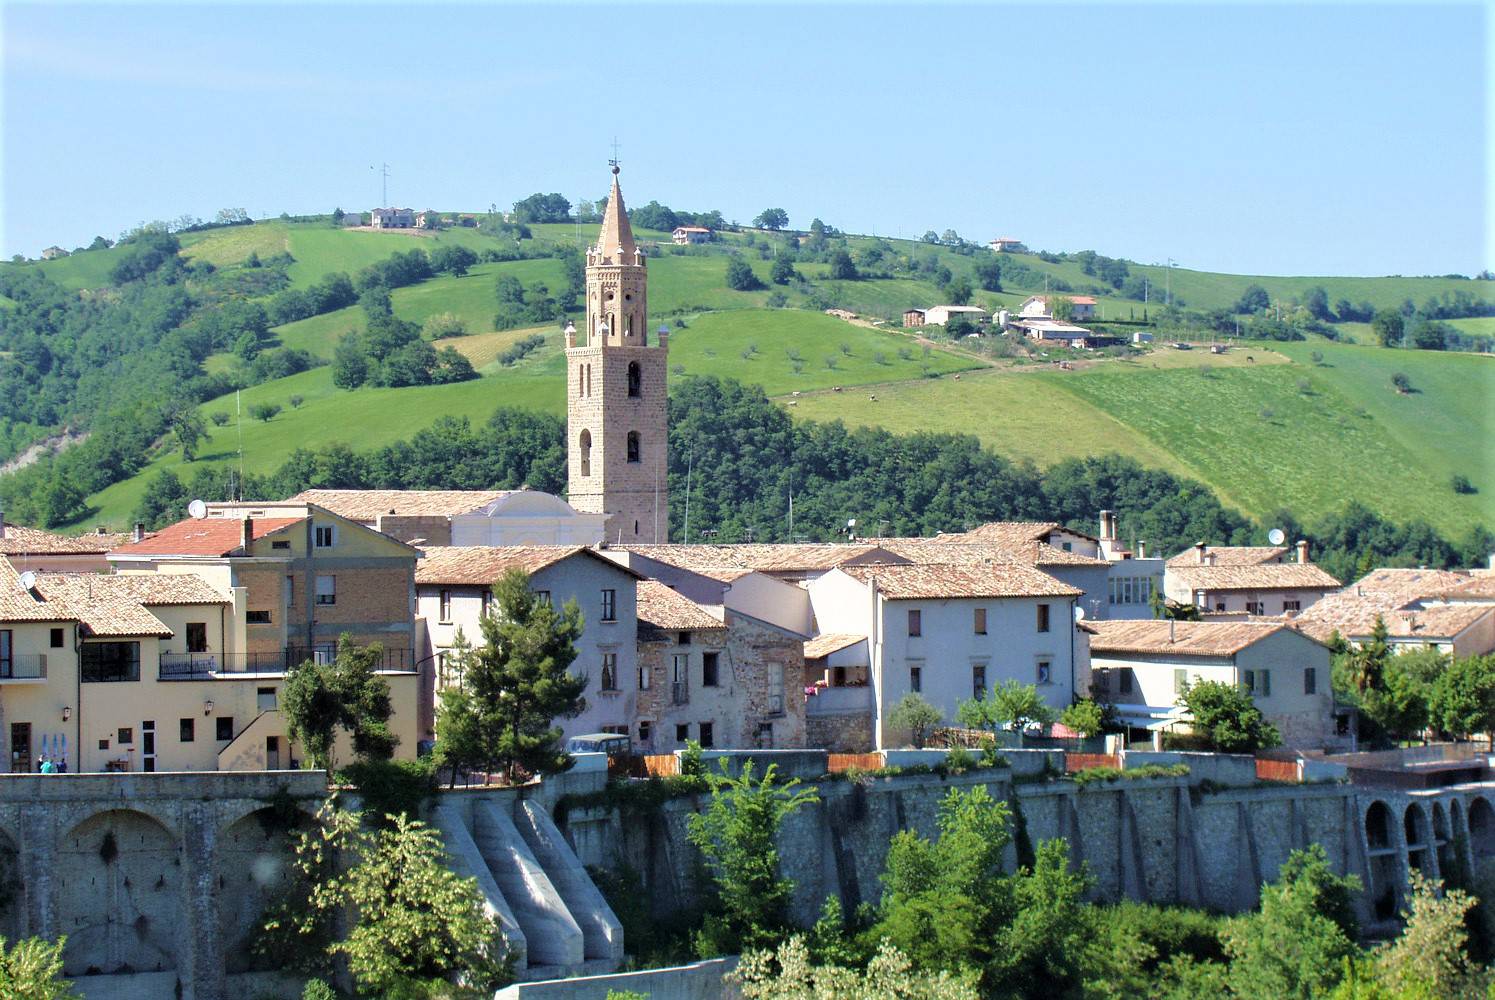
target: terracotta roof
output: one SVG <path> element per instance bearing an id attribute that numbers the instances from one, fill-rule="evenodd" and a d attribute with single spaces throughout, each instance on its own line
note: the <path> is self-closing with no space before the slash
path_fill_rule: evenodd
<path id="1" fill-rule="evenodd" d="M 192 519 L 188 518 L 169 526 L 141 541 L 123 545 L 113 550 L 114 554 L 134 556 L 188 556 L 225 557 L 241 550 L 242 520 L 225 518 Z M 288 526 L 304 521 L 305 517 L 285 518 L 257 518 L 252 520 L 252 539 L 257 540 Z"/>
<path id="2" fill-rule="evenodd" d="M 574 555 L 584 553 L 624 572 L 632 572 L 580 545 L 548 545 L 544 546 L 434 546 L 424 550 L 416 564 L 415 579 L 418 584 L 490 585 L 509 569 L 518 568 L 531 575 Z"/>
<path id="3" fill-rule="evenodd" d="M 938 536 L 936 540 L 964 542 L 987 542 L 1004 545 L 1011 545 L 1044 541 L 1055 531 L 1063 527 L 1057 522 L 1034 522 L 1000 521 L 987 523 L 962 533 Z"/>
<path id="4" fill-rule="evenodd" d="M 1458 604 L 1434 604 L 1419 608 L 1393 610 L 1380 613 L 1389 637 L 1418 639 L 1426 641 L 1454 638 L 1487 616 L 1495 614 L 1495 605 L 1462 603 Z M 1294 620 L 1294 625 L 1325 643 L 1336 630 L 1343 638 L 1356 640 L 1369 636 L 1373 630 L 1377 612 L 1367 611 L 1352 617 L 1347 615 L 1307 617 L 1303 614 Z"/>
<path id="5" fill-rule="evenodd" d="M 85 635 L 102 637 L 115 636 L 172 636 L 173 631 L 148 609 L 153 606 L 192 605 L 224 605 L 231 602 L 201 578 L 191 574 L 144 573 L 115 575 L 95 574 L 43 574 L 38 577 L 36 589 L 50 602 L 65 610 L 67 619 L 79 621 Z"/>
<path id="6" fill-rule="evenodd" d="M 1168 567 L 1168 574 L 1191 591 L 1205 591 L 1214 592 L 1234 590 L 1315 589 L 1327 590 L 1340 587 L 1340 582 L 1313 563 L 1267 563 L 1255 565 L 1229 565 Z"/>
<path id="7" fill-rule="evenodd" d="M 1078 596 L 1084 592 L 1029 566 L 1008 563 L 1004 564 L 961 565 L 939 564 L 861 565 L 840 567 L 841 571 L 864 583 L 875 577 L 879 591 L 888 599 L 930 599 L 1056 597 Z"/>
<path id="8" fill-rule="evenodd" d="M 94 554 L 107 552 L 129 540 L 129 533 L 105 533 L 93 532 L 74 537 L 61 535 L 36 528 L 12 524 L 4 524 L 0 531 L 0 555 L 47 554 Z"/>
<path id="9" fill-rule="evenodd" d="M 0 559 L 0 621 L 10 622 L 62 621 L 71 619 L 63 608 L 47 601 L 23 587 L 18 574 L 6 560 Z"/>
<path id="10" fill-rule="evenodd" d="M 915 563 L 958 564 L 1011 563 L 1044 566 L 1083 566 L 1104 567 L 1110 565 L 1104 560 L 1071 552 L 1045 543 L 1027 542 L 1010 545 L 947 540 L 947 535 L 929 539 L 882 539 L 878 546 Z"/>
<path id="11" fill-rule="evenodd" d="M 807 660 L 820 658 L 867 640 L 865 635 L 841 633 L 827 633 L 805 641 L 804 646 L 804 655 Z"/>
<path id="12" fill-rule="evenodd" d="M 1089 644 L 1093 656 L 1111 653 L 1133 653 L 1184 656 L 1228 657 L 1278 632 L 1295 630 L 1285 623 L 1261 622 L 1203 622 L 1154 620 L 1088 621 L 1094 632 Z"/>
<path id="13" fill-rule="evenodd" d="M 1448 600 L 1459 601 L 1480 601 L 1495 600 L 1495 574 L 1485 573 L 1439 592 L 1437 596 Z"/>
<path id="14" fill-rule="evenodd" d="M 656 581 L 645 580 L 639 583 L 637 589 L 637 614 L 641 630 L 647 626 L 662 631 L 693 631 L 725 629 L 725 624 L 708 612 L 705 608 L 669 587 Z"/>
<path id="15" fill-rule="evenodd" d="M 517 492 L 510 490 L 345 490 L 311 489 L 297 494 L 288 501 L 314 504 L 342 517 L 371 524 L 380 516 L 392 514 L 407 516 L 454 516 L 470 512 Z"/>
<path id="16" fill-rule="evenodd" d="M 1228 566 L 1255 565 L 1280 562 L 1287 552 L 1287 548 L 1266 546 L 1206 546 L 1205 555 L 1214 554 L 1216 567 Z M 1165 564 L 1167 568 L 1208 565 L 1199 562 L 1197 548 L 1191 547 L 1167 559 Z"/>
<path id="17" fill-rule="evenodd" d="M 615 546 L 618 549 L 692 571 L 707 571 L 733 567 L 769 572 L 822 571 L 877 551 L 878 546 L 866 543 L 739 543 L 735 544 L 688 544 L 632 545 Z"/>

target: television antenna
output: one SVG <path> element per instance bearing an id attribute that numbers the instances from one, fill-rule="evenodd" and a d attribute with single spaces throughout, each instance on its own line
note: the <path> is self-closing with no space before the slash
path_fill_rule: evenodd
<path id="1" fill-rule="evenodd" d="M 206 517 L 207 511 L 207 507 L 204 501 L 200 499 L 194 499 L 189 504 L 187 509 L 190 516 L 194 519 L 202 519 Z"/>
<path id="2" fill-rule="evenodd" d="M 1269 542 L 1274 546 L 1282 545 L 1286 538 L 1285 532 L 1280 528 L 1274 528 L 1269 531 L 1268 536 Z"/>

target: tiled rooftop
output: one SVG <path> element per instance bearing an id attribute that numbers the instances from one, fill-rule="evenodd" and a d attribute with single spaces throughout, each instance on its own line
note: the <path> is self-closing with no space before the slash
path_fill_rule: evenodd
<path id="1" fill-rule="evenodd" d="M 312 503 L 344 518 L 371 524 L 382 515 L 427 516 L 454 516 L 470 512 L 517 492 L 509 490 L 345 490 L 311 489 L 299 493 L 286 502 Z"/>
<path id="2" fill-rule="evenodd" d="M 952 599 L 975 598 L 1062 597 L 1080 596 L 1082 591 L 1032 567 L 1014 563 L 971 565 L 929 564 L 871 565 L 842 566 L 841 571 L 864 583 L 875 578 L 879 590 L 887 599 Z"/>
<path id="3" fill-rule="evenodd" d="M 189 518 L 169 526 L 139 542 L 128 543 L 113 550 L 115 554 L 133 556 L 181 556 L 224 557 L 241 550 L 243 520 L 223 518 L 193 519 Z M 257 540 L 288 526 L 303 521 L 304 517 L 286 518 L 257 518 L 252 521 L 252 539 Z"/>
<path id="4" fill-rule="evenodd" d="M 700 605 L 662 583 L 647 580 L 639 582 L 637 590 L 637 614 L 641 629 L 646 625 L 665 631 L 693 631 L 723 629 L 726 625 Z"/>
<path id="5" fill-rule="evenodd" d="M 1089 645 L 1093 656 L 1114 653 L 1227 657 L 1289 627 L 1284 623 L 1262 622 L 1202 622 L 1154 620 L 1088 621 L 1093 635 Z"/>

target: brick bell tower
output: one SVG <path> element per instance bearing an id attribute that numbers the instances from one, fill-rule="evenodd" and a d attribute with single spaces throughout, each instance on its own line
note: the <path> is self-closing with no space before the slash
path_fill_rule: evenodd
<path id="1" fill-rule="evenodd" d="M 586 260 L 586 326 L 580 335 L 572 324 L 566 330 L 568 429 L 568 491 L 570 504 L 579 512 L 607 514 L 605 538 L 609 544 L 668 542 L 667 415 L 667 330 L 661 327 L 655 344 L 650 345 L 647 328 L 647 275 L 645 259 L 634 240 L 618 183 L 619 168 L 614 161 L 612 186 L 597 245 L 588 248 Z"/>

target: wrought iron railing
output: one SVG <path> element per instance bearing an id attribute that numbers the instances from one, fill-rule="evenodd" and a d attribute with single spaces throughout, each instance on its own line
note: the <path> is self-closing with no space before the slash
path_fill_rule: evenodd
<path id="1" fill-rule="evenodd" d="M 13 654 L 0 659 L 0 679 L 45 679 L 47 675 L 47 654 Z"/>
<path id="2" fill-rule="evenodd" d="M 185 680 L 233 674 L 270 674 L 283 673 L 292 667 L 308 661 L 333 659 L 335 648 L 288 647 L 280 650 L 228 654 L 207 652 L 193 653 L 162 653 L 159 662 L 159 680 Z M 375 665 L 375 670 L 413 671 L 417 668 L 414 650 L 383 648 Z"/>

